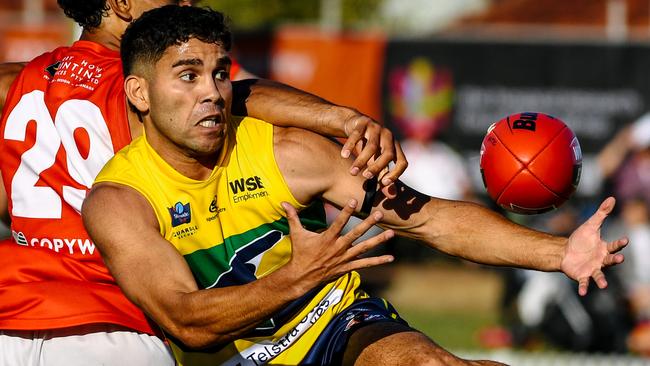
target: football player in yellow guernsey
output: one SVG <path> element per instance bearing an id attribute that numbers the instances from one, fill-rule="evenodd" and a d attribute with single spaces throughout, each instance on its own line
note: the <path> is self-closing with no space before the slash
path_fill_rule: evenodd
<path id="1" fill-rule="evenodd" d="M 466 202 L 443 200 L 423 195 L 398 182 L 388 188 L 395 194 L 376 193 L 374 184 L 349 173 L 352 160 L 339 158 L 337 143 L 305 130 L 275 127 L 260 120 L 230 116 L 231 84 L 228 79 L 230 36 L 220 13 L 208 9 L 171 7 L 152 10 L 130 25 L 122 41 L 125 87 L 130 104 L 141 114 L 146 134 L 118 153 L 101 172 L 82 209 L 85 225 L 122 290 L 170 335 L 175 342 L 197 352 L 180 354 L 181 364 L 238 365 L 282 364 L 431 365 L 489 365 L 497 362 L 464 360 L 446 351 L 402 320 L 387 302 L 363 293 L 355 268 L 389 262 L 390 256 L 355 259 L 357 255 L 395 233 L 415 238 L 443 252 L 485 264 L 515 266 L 547 271 L 561 271 L 578 282 L 579 294 L 585 294 L 591 278 L 602 289 L 607 283 L 601 269 L 624 261 L 619 251 L 628 241 L 624 238 L 607 243 L 600 238 L 600 226 L 615 204 L 612 197 L 603 202 L 596 213 L 566 239 L 521 227 L 478 205 Z M 342 215 L 322 235 L 305 230 L 324 224 L 314 203 L 326 201 L 344 209 Z M 349 243 L 376 220 L 389 231 L 354 247 Z M 338 237 L 340 229 L 350 213 L 362 214 L 371 210 L 367 219 L 351 233 Z M 302 224 L 296 211 L 301 211 Z"/>

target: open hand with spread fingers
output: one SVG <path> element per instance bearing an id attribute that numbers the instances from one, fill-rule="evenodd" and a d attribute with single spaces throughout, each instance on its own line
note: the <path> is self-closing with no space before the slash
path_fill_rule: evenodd
<path id="1" fill-rule="evenodd" d="M 292 273 L 296 274 L 297 280 L 309 289 L 320 283 L 335 279 L 341 275 L 354 270 L 392 262 L 393 257 L 389 255 L 372 256 L 360 258 L 360 255 L 376 247 L 394 236 L 393 230 L 387 230 L 377 235 L 356 244 L 353 243 L 382 218 L 381 211 L 374 212 L 344 235 L 340 235 L 342 230 L 357 206 L 356 200 L 350 200 L 327 230 L 320 233 L 309 231 L 302 226 L 295 208 L 286 202 L 282 203 L 289 223 L 292 246 L 292 258 L 286 266 Z"/>
<path id="2" fill-rule="evenodd" d="M 625 260 L 623 254 L 618 252 L 628 244 L 628 239 L 624 237 L 610 242 L 604 241 L 601 237 L 601 227 L 605 219 L 613 210 L 616 200 L 612 197 L 608 197 L 601 204 L 597 211 L 584 223 L 573 232 L 569 238 L 561 265 L 561 270 L 569 277 L 577 281 L 579 285 L 578 291 L 581 296 L 586 295 L 590 280 L 593 279 L 597 286 L 602 289 L 607 287 L 607 281 L 602 271 L 603 268 L 621 263 Z"/>

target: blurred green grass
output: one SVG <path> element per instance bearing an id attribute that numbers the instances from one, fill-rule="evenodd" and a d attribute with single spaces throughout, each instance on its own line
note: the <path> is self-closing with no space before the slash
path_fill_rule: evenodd
<path id="1" fill-rule="evenodd" d="M 401 316 L 414 328 L 419 330 L 431 338 L 437 343 L 443 347 L 450 350 L 471 350 L 482 349 L 478 336 L 478 332 L 483 328 L 496 325 L 498 321 L 496 314 L 489 313 L 455 312 L 450 311 L 433 313 L 416 308 L 403 307 L 398 310 Z"/>
<path id="2" fill-rule="evenodd" d="M 394 305 L 400 315 L 414 328 L 420 330 L 446 349 L 478 350 L 482 349 L 478 336 L 479 331 L 487 327 L 497 326 L 499 322 L 499 303 L 502 291 L 502 281 L 498 274 L 483 267 L 472 264 L 457 262 L 432 261 L 423 263 L 402 263 L 388 268 L 383 267 L 382 272 L 362 273 L 362 279 L 384 283 L 379 294 Z"/>

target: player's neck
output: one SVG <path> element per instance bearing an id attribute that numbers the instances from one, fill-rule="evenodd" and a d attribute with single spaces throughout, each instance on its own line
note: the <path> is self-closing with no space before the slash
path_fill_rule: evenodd
<path id="1" fill-rule="evenodd" d="M 221 150 L 209 155 L 198 155 L 189 148 L 185 149 L 165 139 L 162 139 L 154 133 L 148 133 L 146 137 L 147 142 L 160 157 L 172 168 L 182 175 L 193 180 L 202 181 L 208 179 L 219 162 L 221 154 Z"/>
<path id="2" fill-rule="evenodd" d="M 188 178 L 199 181 L 203 181 L 209 178 L 217 164 L 220 155 L 217 153 L 211 156 L 189 156 L 185 154 L 167 154 L 159 151 L 159 153 L 164 160 L 179 173 Z"/>
<path id="3" fill-rule="evenodd" d="M 115 36 L 115 35 L 102 29 L 94 29 L 92 32 L 84 29 L 79 39 L 85 41 L 89 41 L 101 44 L 106 47 L 115 51 L 119 51 L 120 45 L 120 38 Z"/>

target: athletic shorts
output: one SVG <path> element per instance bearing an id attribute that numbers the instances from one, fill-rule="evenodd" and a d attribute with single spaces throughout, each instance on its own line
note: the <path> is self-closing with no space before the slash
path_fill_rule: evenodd
<path id="1" fill-rule="evenodd" d="M 378 322 L 395 322 L 408 326 L 407 322 L 402 319 L 390 303 L 383 299 L 372 297 L 358 300 L 335 317 L 332 320 L 322 332 L 301 363 L 303 365 L 340 365 L 347 345 L 348 340 L 354 331 L 364 326 Z"/>
<path id="2" fill-rule="evenodd" d="M 160 338 L 146 334 L 135 332 L 119 326 L 104 324 L 94 324 L 61 329 L 33 331 L 15 330 L 0 330 L 0 366 L 92 366 L 96 365 L 113 366 L 172 366 L 176 363 L 168 347 Z"/>

